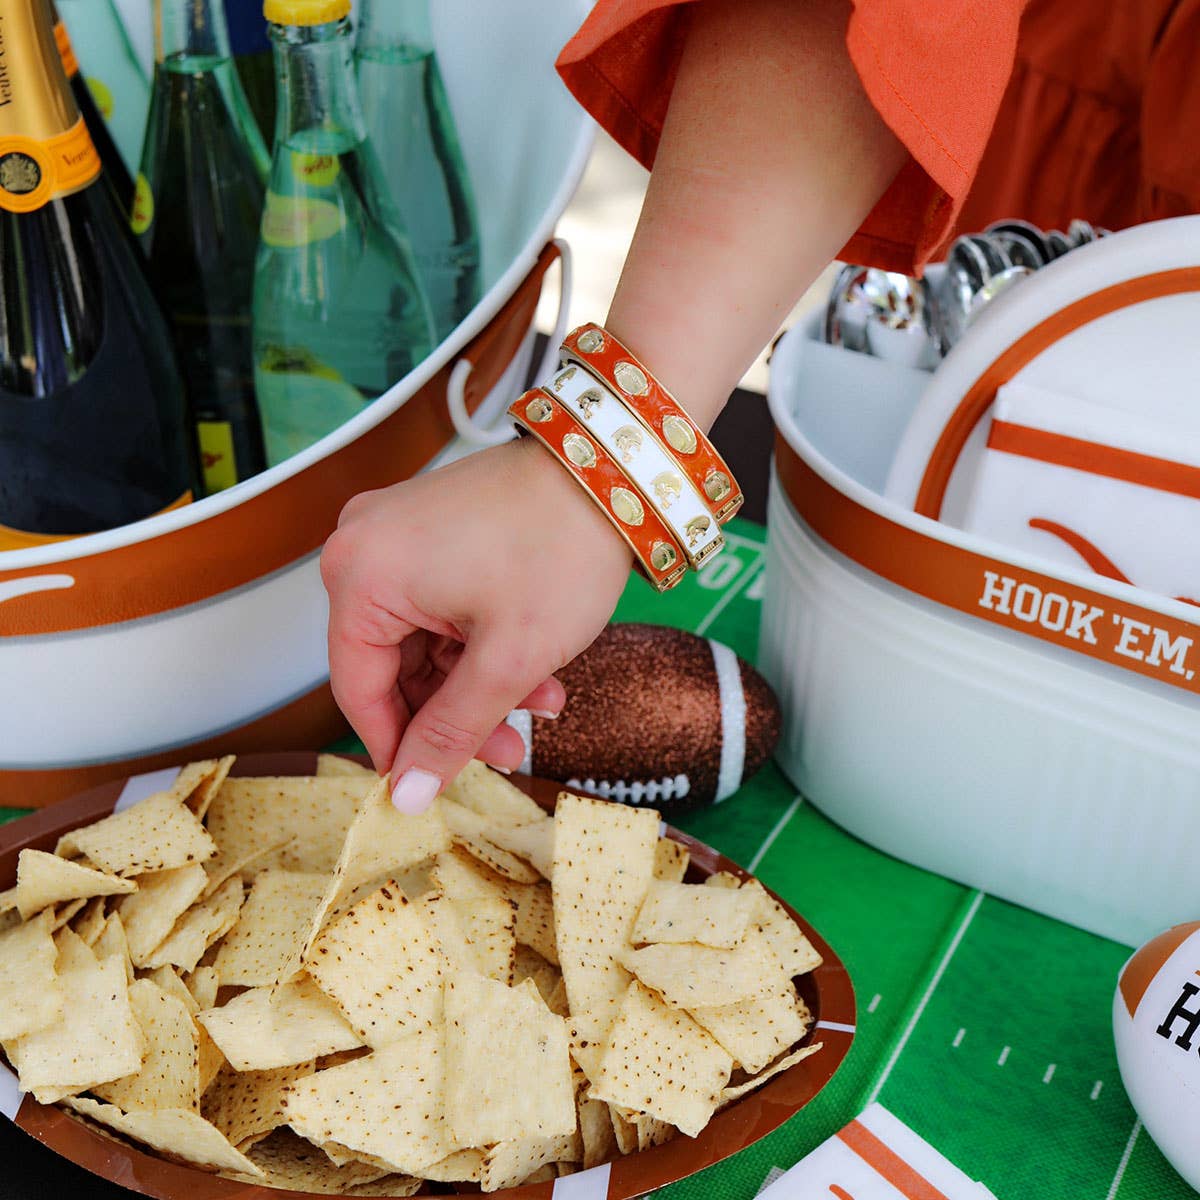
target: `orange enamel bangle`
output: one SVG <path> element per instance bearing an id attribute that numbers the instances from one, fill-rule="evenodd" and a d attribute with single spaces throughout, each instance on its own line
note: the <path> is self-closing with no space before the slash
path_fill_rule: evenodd
<path id="1" fill-rule="evenodd" d="M 675 537 L 659 516 L 649 507 L 609 453 L 559 401 L 539 388 L 529 390 L 512 403 L 507 412 L 517 425 L 536 438 L 577 479 L 633 552 L 638 568 L 660 593 L 677 585 L 687 571 L 687 561 Z"/>
<path id="2" fill-rule="evenodd" d="M 593 323 L 587 323 L 570 332 L 560 348 L 565 360 L 573 360 L 605 382 L 618 395 L 629 410 L 664 446 L 705 497 L 713 516 L 720 525 L 729 520 L 743 504 L 743 493 L 725 462 L 702 430 L 695 424 L 682 407 L 633 354 L 608 331 Z"/>

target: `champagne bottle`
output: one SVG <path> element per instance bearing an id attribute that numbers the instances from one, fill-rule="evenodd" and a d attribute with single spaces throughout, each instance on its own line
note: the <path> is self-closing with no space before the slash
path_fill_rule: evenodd
<path id="1" fill-rule="evenodd" d="M 103 182 L 100 162 L 61 65 L 47 0 L 5 0 L 0 7 L 0 303 L 0 550 L 25 547 L 123 524 L 190 500 L 197 489 L 194 450 L 181 379 L 172 353 L 169 330 L 147 282 L 137 249 Z"/>
<path id="2" fill-rule="evenodd" d="M 275 122 L 275 87 L 273 55 L 262 10 L 262 0 L 225 0 L 231 47 L 237 72 L 250 107 L 263 137 L 269 140 L 273 134 Z"/>
<path id="3" fill-rule="evenodd" d="M 472 191 L 434 49 L 428 0 L 360 0 L 356 54 L 358 81 L 368 132 L 383 165 L 390 194 L 405 222 L 434 317 L 438 337 L 443 339 L 478 301 L 480 289 L 480 249 Z"/>
<path id="4" fill-rule="evenodd" d="M 195 411 L 207 492 L 218 491 L 263 469 L 265 463 L 260 424 L 255 404 L 251 328 L 254 265 L 265 183 L 265 149 L 243 97 L 231 59 L 221 0 L 155 0 L 156 60 L 153 92 L 133 220 L 169 318 Z"/>
<path id="5" fill-rule="evenodd" d="M 265 10 L 275 51 L 277 82 L 277 126 L 255 278 L 254 331 L 257 393 L 270 463 L 276 464 L 332 431 L 419 363 L 434 345 L 432 320 L 406 236 L 389 198 L 364 124 L 353 68 L 348 16 L 350 0 L 267 0 Z"/>
<path id="6" fill-rule="evenodd" d="M 138 168 L 150 99 L 150 82 L 130 43 L 123 24 L 111 0 L 57 0 L 57 10 L 77 54 L 81 54 L 82 84 L 86 84 L 88 101 L 93 102 L 103 120 L 104 135 L 109 135 L 119 152 L 122 174 L 130 183 L 130 193 L 125 199 L 127 207 L 132 195 L 132 179 Z M 97 146 L 106 175 L 115 183 L 114 167 L 105 153 L 98 133 L 81 103 L 81 109 Z M 80 89 L 72 80 L 72 88 L 80 102 Z"/>

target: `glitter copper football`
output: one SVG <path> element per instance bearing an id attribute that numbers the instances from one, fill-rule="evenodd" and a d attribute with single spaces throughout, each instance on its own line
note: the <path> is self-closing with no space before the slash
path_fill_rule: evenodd
<path id="1" fill-rule="evenodd" d="M 780 713 L 777 699 L 765 680 L 726 645 L 673 628 L 628 622 L 608 626 L 593 644 L 558 674 L 567 691 L 566 706 L 557 721 L 517 714 L 510 721 L 525 737 L 528 758 L 522 769 L 613 800 L 654 807 L 667 816 L 726 799 L 771 756 L 780 734 Z"/>

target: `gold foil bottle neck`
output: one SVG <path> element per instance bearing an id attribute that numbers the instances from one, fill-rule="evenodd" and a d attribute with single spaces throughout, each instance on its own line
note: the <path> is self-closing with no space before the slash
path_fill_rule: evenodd
<path id="1" fill-rule="evenodd" d="M 79 121 L 79 114 L 66 77 L 54 35 L 49 7 L 45 0 L 6 0 L 0 8 L 0 138 L 19 137 L 45 142 L 70 130 Z"/>

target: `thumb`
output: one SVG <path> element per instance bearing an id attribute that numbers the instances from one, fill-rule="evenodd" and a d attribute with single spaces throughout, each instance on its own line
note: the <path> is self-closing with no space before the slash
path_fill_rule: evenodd
<path id="1" fill-rule="evenodd" d="M 420 813 L 430 805 L 446 783 L 455 778 L 507 716 L 548 672 L 532 664 L 526 655 L 514 652 L 511 638 L 478 636 L 468 641 L 457 662 L 435 693 L 413 714 L 403 734 L 391 771 L 393 804 L 403 812 Z"/>

